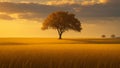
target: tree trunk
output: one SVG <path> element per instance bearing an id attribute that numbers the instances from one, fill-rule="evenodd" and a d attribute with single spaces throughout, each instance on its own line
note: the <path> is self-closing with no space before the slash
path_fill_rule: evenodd
<path id="1" fill-rule="evenodd" d="M 62 39 L 62 34 L 63 33 L 59 34 L 59 39 Z"/>

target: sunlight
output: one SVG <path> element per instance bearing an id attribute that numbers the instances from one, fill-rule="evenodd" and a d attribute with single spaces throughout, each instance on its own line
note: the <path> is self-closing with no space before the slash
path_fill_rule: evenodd
<path id="1" fill-rule="evenodd" d="M 87 1 L 89 0 L 86 0 L 82 2 L 81 5 L 86 6 L 86 5 L 90 5 L 101 4 L 105 4 L 109 1 L 107 0 L 93 0 Z"/>
<path id="2" fill-rule="evenodd" d="M 99 0 L 99 3 L 106 4 L 108 1 L 109 0 Z"/>
<path id="3" fill-rule="evenodd" d="M 10 16 L 16 19 L 18 19 L 18 14 L 10 14 Z"/>
<path id="4" fill-rule="evenodd" d="M 120 0 L 0 0 L 0 68 L 120 68 L 120 22 L 120 10 L 119 8 L 120 4 Z"/>
<path id="5" fill-rule="evenodd" d="M 84 1 L 80 4 L 84 6 L 87 5 L 94 5 L 96 3 L 95 0 L 90 0 L 92 1 Z"/>
<path id="6" fill-rule="evenodd" d="M 52 0 L 54 1 L 49 1 L 45 4 L 50 5 L 60 5 L 69 4 L 73 4 L 77 3 L 73 0 Z"/>

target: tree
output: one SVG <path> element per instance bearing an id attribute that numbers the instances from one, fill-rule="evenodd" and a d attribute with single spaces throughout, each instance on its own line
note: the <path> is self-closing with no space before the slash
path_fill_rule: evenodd
<path id="1" fill-rule="evenodd" d="M 115 38 L 116 37 L 113 33 L 113 35 L 111 35 L 111 38 Z"/>
<path id="2" fill-rule="evenodd" d="M 62 11 L 57 11 L 59 12 L 54 12 L 49 15 L 45 20 L 42 25 L 43 25 L 42 28 L 44 30 L 52 28 L 52 29 L 56 29 L 59 35 L 59 39 L 62 39 L 62 34 L 67 31 L 70 30 L 72 30 L 80 32 L 82 28 L 81 29 L 81 24 L 79 20 L 77 18 L 76 19 L 74 14 Z"/>
<path id="3" fill-rule="evenodd" d="M 106 35 L 102 35 L 102 38 L 106 38 Z"/>

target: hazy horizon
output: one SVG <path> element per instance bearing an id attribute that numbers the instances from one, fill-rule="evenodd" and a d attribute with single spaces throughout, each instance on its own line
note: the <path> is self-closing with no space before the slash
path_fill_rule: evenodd
<path id="1" fill-rule="evenodd" d="M 80 32 L 69 31 L 64 33 L 63 36 L 63 37 L 70 38 L 100 38 L 102 34 L 103 35 L 104 34 L 108 37 L 110 37 L 110 35 L 114 34 L 119 37 L 120 35 L 119 27 L 120 23 L 118 23 L 120 20 L 119 20 L 120 18 L 114 19 L 115 18 L 110 18 L 106 17 L 108 18 L 96 18 L 98 19 L 94 18 L 87 18 L 87 21 L 85 18 L 81 18 L 80 21 L 81 21 L 83 30 Z M 0 23 L 1 27 L 0 32 L 0 34 L 1 32 L 0 37 L 33 37 L 48 38 L 46 37 L 50 38 L 54 38 L 58 37 L 57 31 L 55 30 L 49 29 L 51 30 L 44 30 L 46 31 L 41 30 L 41 27 L 42 23 L 39 23 L 34 21 L 30 22 L 26 20 L 18 20 L 17 24 L 14 20 L 12 21 L 2 21 L 4 22 Z M 95 23 L 95 22 L 99 22 L 100 23 Z M 100 26 L 97 26 L 98 25 Z"/>

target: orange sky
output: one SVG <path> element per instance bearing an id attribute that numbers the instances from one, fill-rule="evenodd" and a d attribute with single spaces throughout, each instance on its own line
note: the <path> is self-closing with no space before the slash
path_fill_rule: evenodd
<path id="1" fill-rule="evenodd" d="M 13 0 L 1 0 L 0 4 L 3 4 L 1 5 L 0 6 L 0 28 L 0 37 L 44 37 L 58 37 L 57 31 L 49 29 L 51 30 L 42 31 L 41 29 L 41 25 L 44 20 L 50 13 L 58 10 L 62 10 L 71 12 L 77 15 L 75 16 L 81 21 L 83 30 L 79 33 L 79 32 L 70 31 L 63 34 L 64 37 L 68 37 L 71 38 L 71 37 L 75 38 L 79 38 L 84 37 L 84 38 L 93 37 L 101 37 L 102 34 L 104 34 L 108 35 L 109 38 L 111 34 L 115 34 L 118 36 L 120 36 L 119 25 L 120 25 L 119 20 L 120 22 L 119 12 L 117 15 L 116 12 L 118 11 L 111 11 L 112 9 L 110 8 L 111 5 L 114 9 L 114 6 L 116 7 L 115 10 L 119 10 L 118 9 L 116 6 L 116 5 L 111 4 L 113 1 L 113 3 L 115 2 L 116 4 L 117 0 L 111 0 L 110 2 L 112 2 L 109 5 L 108 1 L 109 2 L 109 0 L 72 0 L 60 0 L 56 1 L 50 0 Z M 11 2 L 9 4 L 7 3 L 2 3 L 3 1 L 7 2 Z M 99 7 L 101 4 L 102 6 L 101 8 L 96 8 Z M 105 6 L 103 7 L 103 4 L 105 4 L 108 6 Z M 29 2 L 35 3 L 35 4 L 31 4 Z M 89 7 L 84 7 L 87 5 L 89 5 Z M 13 6 L 16 4 L 18 6 Z M 19 3 L 14 3 L 14 2 L 18 2 Z M 45 5 L 40 5 L 39 4 L 43 4 Z M 38 6 L 39 7 L 34 7 L 34 6 Z M 100 5 L 96 5 L 96 4 L 100 4 Z M 111 10 L 109 11 L 109 12 L 106 10 Z M 18 4 L 21 3 L 23 4 Z M 37 3 L 40 3 L 38 4 L 36 4 Z M 82 8 L 81 6 L 82 4 Z M 8 7 L 5 7 L 6 6 Z M 32 7 L 29 7 L 30 6 Z M 37 9 L 38 8 L 40 9 Z"/>
<path id="2" fill-rule="evenodd" d="M 0 37 L 43 37 L 41 38 L 47 37 L 51 37 L 51 38 L 53 37 L 54 38 L 58 36 L 57 32 L 58 31 L 54 30 L 49 29 L 51 30 L 42 31 L 41 28 L 41 23 L 33 22 L 34 21 L 20 20 L 16 20 L 10 21 L 0 20 L 1 23 L 0 24 L 1 29 L 0 30 Z M 116 22 L 119 22 L 120 21 L 118 18 L 118 21 L 114 20 L 110 18 L 106 18 L 106 19 L 110 19 L 114 21 L 111 22 L 108 20 L 104 20 L 98 19 L 95 21 L 93 20 L 97 18 L 94 18 L 92 19 L 87 19 L 87 22 L 86 19 L 81 19 L 82 26 L 83 30 L 79 33 L 79 32 L 70 31 L 63 34 L 64 37 L 67 37 L 72 38 L 70 37 L 77 38 L 85 37 L 83 38 L 92 37 L 90 38 L 95 37 L 101 37 L 102 34 L 104 34 L 108 35 L 108 38 L 111 34 L 115 34 L 119 36 L 119 31 L 118 29 L 120 24 Z M 92 23 L 93 22 L 101 22 L 97 24 Z M 116 23 L 114 24 L 112 24 L 112 22 Z M 85 22 L 87 23 L 84 23 Z M 104 23 L 105 22 L 107 23 Z"/>

